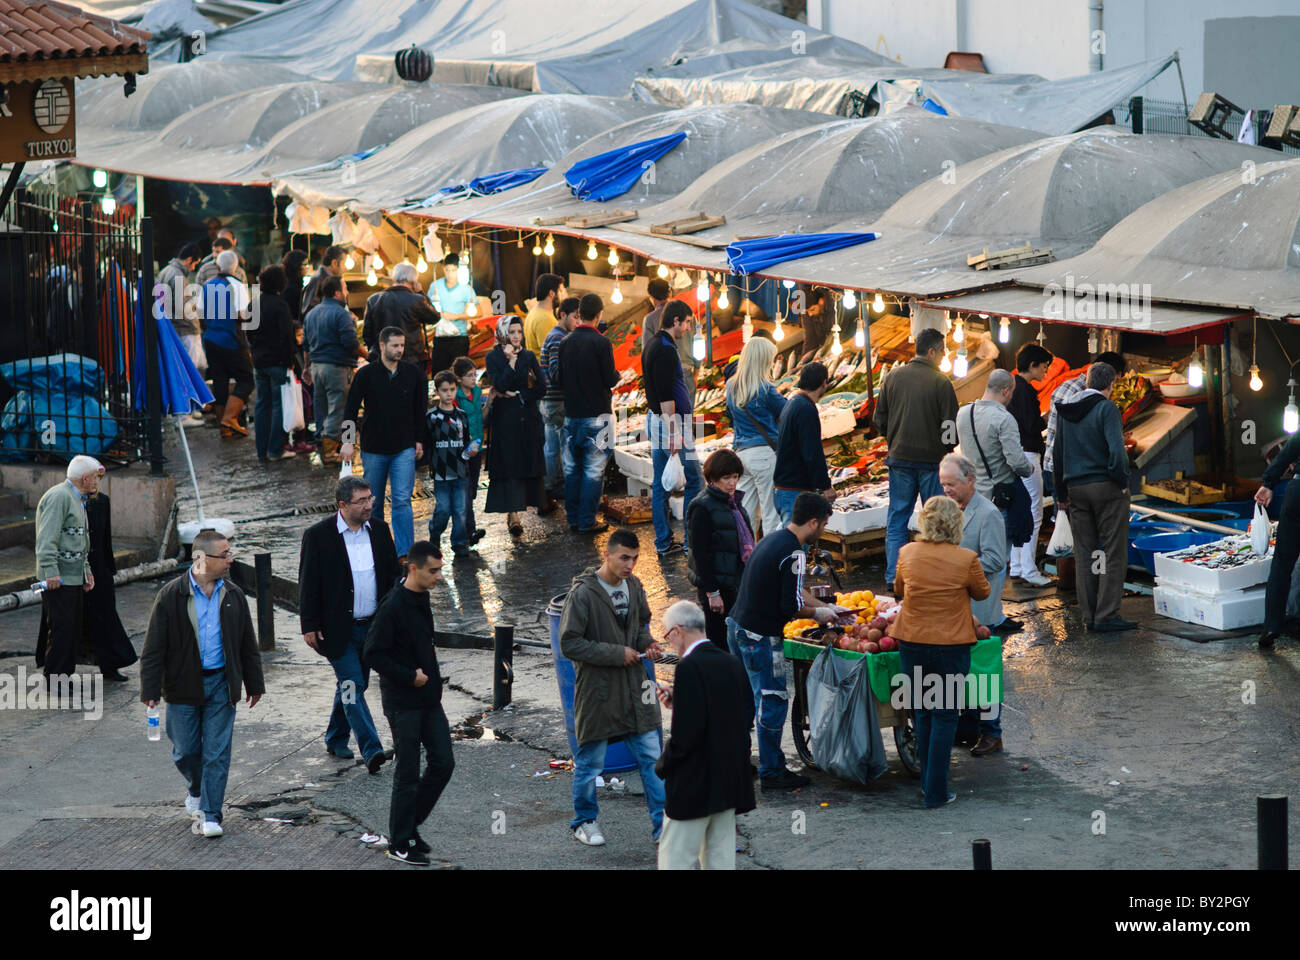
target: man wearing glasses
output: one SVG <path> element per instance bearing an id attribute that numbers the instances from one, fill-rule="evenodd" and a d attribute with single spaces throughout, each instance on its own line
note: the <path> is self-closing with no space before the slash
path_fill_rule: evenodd
<path id="1" fill-rule="evenodd" d="M 370 671 L 362 664 L 363 645 L 381 600 L 398 581 L 398 560 L 390 529 L 381 519 L 372 517 L 374 497 L 366 480 L 350 475 L 339 480 L 336 490 L 337 513 L 311 526 L 303 536 L 299 574 L 299 611 L 304 642 L 329 660 L 338 680 L 331 715 L 324 735 L 328 754 L 345 760 L 355 757 L 348 744 L 353 735 L 369 772 L 376 775 L 387 758 L 365 697 Z"/>
<path id="2" fill-rule="evenodd" d="M 166 584 L 158 593 L 151 612 L 141 663 L 142 701 L 151 709 L 163 698 L 167 699 L 166 730 L 173 747 L 173 760 L 187 782 L 186 810 L 194 819 L 192 833 L 209 838 L 223 836 L 222 808 L 230 764 L 233 727 L 242 687 L 246 687 L 250 710 L 265 692 L 260 656 L 247 599 L 238 586 L 226 579 L 234 555 L 226 538 L 207 528 L 195 536 L 191 571 Z"/>

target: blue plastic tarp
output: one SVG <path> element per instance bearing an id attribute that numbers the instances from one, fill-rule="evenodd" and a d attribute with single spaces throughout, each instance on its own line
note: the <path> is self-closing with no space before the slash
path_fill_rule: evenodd
<path id="1" fill-rule="evenodd" d="M 203 378 L 191 360 L 172 324 L 163 313 L 161 298 L 167 294 L 160 286 L 156 291 L 152 321 L 157 325 L 163 415 L 187 415 L 191 410 L 191 399 L 201 405 L 213 402 L 213 397 Z M 143 346 L 146 341 L 140 304 L 146 302 L 141 282 L 141 296 L 137 298 L 136 323 L 138 342 L 141 348 L 136 351 L 136 369 L 134 379 L 133 401 L 136 409 L 146 409 L 146 372 Z"/>
<path id="2" fill-rule="evenodd" d="M 98 398 L 102 377 L 99 365 L 91 358 L 65 353 L 0 365 L 0 376 L 16 391 L 0 413 L 0 449 L 7 451 L 43 450 L 67 460 L 77 454 L 99 455 L 110 449 L 119 432 L 115 419 Z M 24 458 L 24 454 L 6 453 L 4 458 L 10 460 Z"/>
<path id="3" fill-rule="evenodd" d="M 879 234 L 870 232 L 856 233 L 788 234 L 733 242 L 726 247 L 729 266 L 733 272 L 742 276 L 760 271 L 774 264 L 828 252 L 878 239 Z"/>
<path id="4" fill-rule="evenodd" d="M 543 167 L 534 167 L 511 170 L 472 179 L 468 182 L 440 188 L 438 199 L 449 199 L 453 196 L 458 199 L 463 196 L 486 196 L 529 183 L 541 176 L 549 168 Z"/>
<path id="5" fill-rule="evenodd" d="M 686 139 L 685 131 L 672 134 L 608 151 L 577 162 L 565 172 L 564 176 L 574 196 L 584 201 L 603 202 L 620 196 L 630 190 L 652 164 Z"/>

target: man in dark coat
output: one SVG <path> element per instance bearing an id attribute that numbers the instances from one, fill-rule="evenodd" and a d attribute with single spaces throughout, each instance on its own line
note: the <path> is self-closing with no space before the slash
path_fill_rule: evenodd
<path id="1" fill-rule="evenodd" d="M 404 262 L 395 265 L 392 272 L 393 283 L 388 289 L 373 295 L 367 300 L 363 323 L 362 339 L 372 363 L 380 359 L 380 334 L 387 326 L 404 330 L 406 338 L 403 359 L 420 367 L 427 377 L 440 371 L 428 371 L 430 329 L 439 321 L 439 315 L 426 298 L 415 290 L 419 278 L 414 265 Z"/>
<path id="2" fill-rule="evenodd" d="M 663 614 L 664 637 L 681 659 L 676 668 L 673 690 L 659 692 L 661 703 L 673 710 L 671 736 L 655 768 L 665 783 L 665 816 L 658 856 L 659 869 L 692 869 L 697 859 L 702 869 L 735 869 L 735 817 L 756 807 L 751 771 L 749 730 L 754 718 L 754 702 L 747 674 L 738 659 L 708 641 L 703 610 L 691 601 L 678 601 Z"/>
<path id="3" fill-rule="evenodd" d="M 354 758 L 347 742 L 353 733 L 370 773 L 377 774 L 386 757 L 365 697 L 370 675 L 362 660 L 365 640 L 380 603 L 398 579 L 397 555 L 390 532 L 382 520 L 371 516 L 374 499 L 366 480 L 351 476 L 340 479 L 336 488 L 337 512 L 310 527 L 303 537 L 299 575 L 299 611 L 304 642 L 329 660 L 338 681 L 325 737 L 327 753 L 342 759 Z"/>

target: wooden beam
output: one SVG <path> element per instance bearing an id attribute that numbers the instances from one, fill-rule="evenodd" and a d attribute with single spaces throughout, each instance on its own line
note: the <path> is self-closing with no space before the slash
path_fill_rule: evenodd
<path id="1" fill-rule="evenodd" d="M 571 228 L 591 228 L 616 223 L 629 221 L 637 219 L 639 215 L 636 211 L 622 210 L 613 210 L 565 220 L 564 225 Z"/>
<path id="2" fill-rule="evenodd" d="M 653 235 L 674 236 L 697 232 L 726 224 L 726 216 L 712 216 L 702 212 L 691 217 L 675 220 L 660 224 L 652 225 L 650 229 Z"/>
<path id="3" fill-rule="evenodd" d="M 48 79 L 79 78 L 132 74 L 142 75 L 148 72 L 148 56 L 144 52 L 140 54 L 76 57 L 0 63 L 0 84 Z"/>

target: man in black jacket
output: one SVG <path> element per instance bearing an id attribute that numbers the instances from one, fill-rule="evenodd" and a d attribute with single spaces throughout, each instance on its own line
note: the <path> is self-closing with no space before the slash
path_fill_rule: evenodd
<path id="1" fill-rule="evenodd" d="M 432 811 L 452 775 L 454 764 L 449 726 L 441 705 L 442 683 L 434 646 L 434 627 L 428 592 L 441 580 L 442 556 L 437 547 L 425 540 L 414 543 L 406 556 L 404 581 L 386 597 L 369 632 L 365 648 L 365 662 L 379 674 L 384 712 L 390 723 L 396 753 L 394 783 L 390 809 L 390 858 L 413 865 L 428 865 L 431 848 L 419 837 L 418 828 Z M 419 769 L 421 745 L 429 760 L 422 776 Z"/>
<path id="2" fill-rule="evenodd" d="M 660 328 L 642 355 L 642 372 L 648 410 L 647 427 L 651 443 L 652 469 L 652 516 L 657 554 L 663 559 L 677 552 L 689 552 L 689 531 L 684 529 L 683 541 L 680 545 L 673 541 L 670 520 L 669 493 L 662 484 L 663 473 L 673 456 L 678 456 L 685 477 L 684 504 L 688 506 L 694 501 L 703 487 L 697 454 L 694 448 L 693 390 L 688 389 L 676 344 L 686 337 L 694 318 L 688 305 L 681 301 L 671 301 L 665 306 L 660 319 Z"/>
<path id="3" fill-rule="evenodd" d="M 282 296 L 286 286 L 286 277 L 282 266 L 272 265 L 263 269 L 259 276 L 259 321 L 247 331 L 254 373 L 255 394 L 254 423 L 256 450 L 259 461 L 276 461 L 297 456 L 293 449 L 285 450 L 287 435 L 284 429 L 281 388 L 294 364 L 295 340 L 293 318 L 288 304 Z"/>
<path id="4" fill-rule="evenodd" d="M 302 289 L 300 303 L 300 317 L 305 318 L 312 308 L 322 302 L 323 296 L 321 285 L 330 276 L 339 277 L 343 276 L 345 251 L 341 246 L 329 246 L 323 255 L 319 269 L 307 282 Z"/>
<path id="5" fill-rule="evenodd" d="M 226 538 L 207 528 L 194 537 L 192 570 L 166 584 L 158 593 L 151 612 L 141 662 L 141 701 L 153 709 L 162 697 L 167 700 L 166 729 L 173 746 L 173 761 L 187 781 L 186 812 L 195 818 L 191 832 L 211 839 L 222 836 L 222 808 L 229 770 L 236 706 L 245 687 L 250 710 L 265 692 L 259 649 L 246 597 L 238 587 L 226 579 L 234 555 Z"/>
<path id="6" fill-rule="evenodd" d="M 818 361 L 803 366 L 797 385 L 797 389 L 782 411 L 778 423 L 776 462 L 773 474 L 774 503 L 784 523 L 791 523 L 794 501 L 803 492 L 818 493 L 833 501 L 835 495 L 831 485 L 823 448 L 820 418 L 817 403 L 828 389 L 828 369 Z"/>
<path id="7" fill-rule="evenodd" d="M 380 362 L 368 364 L 356 374 L 350 387 L 344 411 L 340 457 L 343 462 L 351 462 L 354 455 L 357 418 L 363 405 L 366 413 L 360 444 L 364 474 L 375 497 L 375 516 L 383 521 L 385 490 L 391 481 L 393 535 L 399 557 L 404 556 L 414 539 L 413 515 L 411 501 L 416 465 L 423 455 L 424 418 L 428 407 L 427 381 L 420 367 L 401 362 L 407 337 L 400 327 L 386 327 L 380 333 Z"/>
<path id="8" fill-rule="evenodd" d="M 394 327 L 405 330 L 406 344 L 402 358 L 418 366 L 428 375 L 427 363 L 429 356 L 429 330 L 439 321 L 439 315 L 424 295 L 416 291 L 418 276 L 415 266 L 406 261 L 394 265 L 392 272 L 393 283 L 388 289 L 371 296 L 367 301 L 363 323 L 362 340 L 368 351 L 368 358 L 371 363 L 379 361 L 379 339 L 382 329 Z"/>
<path id="9" fill-rule="evenodd" d="M 680 658 L 671 692 L 660 689 L 660 701 L 672 711 L 671 736 L 655 768 L 666 785 L 665 816 L 658 854 L 658 869 L 692 869 L 697 858 L 702 869 L 735 869 L 735 815 L 754 809 L 755 799 L 750 764 L 750 726 L 754 719 L 754 702 L 747 673 L 736 658 L 707 641 L 703 611 L 691 601 L 678 601 L 663 616 L 664 638 Z"/>
<path id="10" fill-rule="evenodd" d="M 373 495 L 364 479 L 345 476 L 336 486 L 337 513 L 311 526 L 303 536 L 299 573 L 299 612 L 304 642 L 329 660 L 338 681 L 325 738 L 327 753 L 346 760 L 354 757 L 347 744 L 353 733 L 370 773 L 377 774 L 386 757 L 365 698 L 370 673 L 362 664 L 363 647 L 380 601 L 398 580 L 397 556 L 389 530 L 382 520 L 371 518 Z"/>
<path id="11" fill-rule="evenodd" d="M 1032 468 L 1031 476 L 1021 479 L 1029 493 L 1033 526 L 1030 539 L 1023 545 L 1010 547 L 1010 577 L 1022 579 L 1033 586 L 1042 587 L 1052 582 L 1037 569 L 1036 553 L 1042 517 L 1043 479 L 1042 458 L 1045 448 L 1043 435 L 1046 425 L 1041 409 L 1038 394 L 1030 381 L 1039 381 L 1044 377 L 1054 358 L 1052 354 L 1035 341 L 1023 345 L 1017 352 L 1015 386 L 1008 409 L 1017 423 L 1022 448 Z"/>
<path id="12" fill-rule="evenodd" d="M 606 523 L 597 524 L 595 517 L 603 485 L 605 468 L 614 446 L 614 425 L 611 410 L 611 390 L 618 384 L 619 374 L 614 363 L 612 345 L 597 329 L 603 312 L 603 302 L 597 294 L 587 294 L 580 299 L 578 323 L 560 344 L 557 363 L 551 373 L 551 385 L 563 388 L 565 415 L 565 440 L 563 456 L 567 521 L 572 531 L 597 533 L 609 529 Z"/>

